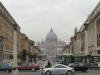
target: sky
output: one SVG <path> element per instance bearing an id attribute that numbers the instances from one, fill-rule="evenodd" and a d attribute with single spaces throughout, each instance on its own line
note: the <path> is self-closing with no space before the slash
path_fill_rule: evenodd
<path id="1" fill-rule="evenodd" d="M 74 29 L 77 27 L 79 29 L 90 14 L 93 10 L 100 0 L 0 0 L 6 8 L 16 21 L 21 28 L 21 32 L 26 34 L 30 39 L 36 41 L 36 42 L 40 42 L 41 40 L 45 40 L 46 36 L 50 30 L 52 28 L 57 35 L 59 40 L 63 41 L 67 43 L 71 42 L 70 41 L 70 36 L 71 38 L 74 34 Z"/>

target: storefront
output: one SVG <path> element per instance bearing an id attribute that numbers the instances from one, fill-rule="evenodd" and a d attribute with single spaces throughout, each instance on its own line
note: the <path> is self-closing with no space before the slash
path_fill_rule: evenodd
<path id="1" fill-rule="evenodd" d="M 96 63 L 100 62 L 100 54 L 94 54 L 90 55 L 80 54 L 76 54 L 74 55 L 63 55 L 62 60 L 63 64 L 67 64 L 76 62 L 89 63 Z"/>
<path id="2" fill-rule="evenodd" d="M 63 55 L 63 60 L 62 58 L 63 64 L 67 64 L 75 62 L 74 61 L 74 57 L 71 55 Z"/>
<path id="3" fill-rule="evenodd" d="M 72 56 L 74 57 L 74 62 L 81 62 L 86 63 L 87 61 L 87 56 L 84 54 L 76 54 Z"/>
<path id="4" fill-rule="evenodd" d="M 100 54 L 93 54 L 91 55 L 93 63 L 100 62 Z"/>

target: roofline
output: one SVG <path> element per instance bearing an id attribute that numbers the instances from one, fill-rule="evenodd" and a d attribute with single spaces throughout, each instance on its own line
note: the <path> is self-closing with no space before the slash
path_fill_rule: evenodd
<path id="1" fill-rule="evenodd" d="M 19 28 L 20 28 L 20 27 L 15 20 L 8 11 L 6 7 L 5 9 L 5 7 L 2 3 L 0 0 L 0 4 L 3 9 L 8 15 L 11 19 L 12 21 L 13 19 L 14 24 L 12 25 L 17 24 Z"/>

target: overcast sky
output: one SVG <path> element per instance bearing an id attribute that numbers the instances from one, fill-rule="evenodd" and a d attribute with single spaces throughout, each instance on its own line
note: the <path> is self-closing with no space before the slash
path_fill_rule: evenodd
<path id="1" fill-rule="evenodd" d="M 71 37 L 72 37 L 74 32 L 74 28 L 77 26 L 79 30 L 80 27 L 84 22 L 88 16 L 95 7 L 100 0 L 0 0 L 4 5 L 10 13 L 14 18 L 21 28 L 21 32 L 25 33 L 29 38 L 37 42 L 42 40 L 43 38 L 45 41 L 45 38 L 47 34 L 50 30 L 51 26 L 56 34 L 57 32 L 57 35 L 59 39 L 68 43 L 70 38 Z"/>

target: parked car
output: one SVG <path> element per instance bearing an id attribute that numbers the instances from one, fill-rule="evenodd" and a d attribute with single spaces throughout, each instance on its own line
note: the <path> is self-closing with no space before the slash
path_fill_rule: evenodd
<path id="1" fill-rule="evenodd" d="M 60 64 L 56 64 L 58 65 L 55 65 L 50 68 L 46 68 L 42 70 L 42 75 L 55 75 L 53 74 L 62 75 L 60 74 L 72 75 L 72 72 L 73 74 L 75 70 L 74 69 L 74 68 L 69 67 L 65 65 Z"/>
<path id="2" fill-rule="evenodd" d="M 77 71 L 81 71 L 85 72 L 89 69 L 88 68 L 85 64 L 78 62 L 70 64 L 69 65 L 69 66 L 74 68 L 76 72 Z"/>
<path id="3" fill-rule="evenodd" d="M 0 63 L 0 71 L 5 71 L 12 72 L 12 68 L 10 64 L 8 63 Z"/>
<path id="4" fill-rule="evenodd" d="M 18 66 L 15 68 L 19 71 L 26 70 L 30 70 L 34 72 L 38 70 L 40 70 L 40 66 L 39 66 L 35 64 L 25 64 Z"/>

